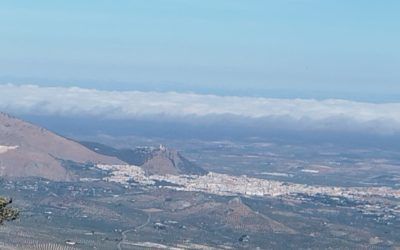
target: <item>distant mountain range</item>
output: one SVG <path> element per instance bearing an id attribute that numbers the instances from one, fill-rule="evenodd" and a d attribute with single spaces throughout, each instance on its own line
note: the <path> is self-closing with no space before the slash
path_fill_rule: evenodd
<path id="1" fill-rule="evenodd" d="M 70 181 L 75 179 L 75 176 L 63 166 L 62 161 L 70 161 L 83 164 L 87 163 L 98 164 L 96 163 L 109 164 L 129 164 L 143 167 L 148 174 L 204 174 L 208 172 L 192 163 L 180 155 L 177 151 L 164 148 L 157 148 L 115 149 L 101 144 L 85 142 L 83 145 L 75 141 L 65 138 L 43 128 L 4 113 L 0 113 L 0 176 L 9 177 L 42 177 L 50 180 L 63 181 Z"/>

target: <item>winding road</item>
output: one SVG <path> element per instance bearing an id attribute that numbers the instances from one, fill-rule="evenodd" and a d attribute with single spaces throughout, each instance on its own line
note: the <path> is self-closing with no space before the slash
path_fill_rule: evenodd
<path id="1" fill-rule="evenodd" d="M 137 231 L 143 228 L 149 224 L 151 220 L 151 214 L 144 212 L 147 216 L 147 220 L 142 224 L 136 227 L 128 229 L 122 232 L 121 231 L 122 238 L 120 242 L 119 242 L 117 246 L 118 250 L 122 250 L 122 245 L 125 244 L 130 244 L 133 242 L 127 241 L 127 234 L 136 230 Z M 143 212 L 142 210 L 141 212 Z"/>

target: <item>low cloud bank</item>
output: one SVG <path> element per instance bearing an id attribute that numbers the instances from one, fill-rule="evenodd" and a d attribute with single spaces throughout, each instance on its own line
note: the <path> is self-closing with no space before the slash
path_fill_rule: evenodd
<path id="1" fill-rule="evenodd" d="M 101 117 L 105 119 L 137 119 L 143 117 L 155 117 L 161 119 L 224 119 L 228 122 L 239 122 L 244 120 L 248 123 L 264 123 L 270 126 L 280 126 L 290 129 L 350 131 L 358 131 L 382 134 L 395 134 L 400 133 L 400 103 L 385 103 L 381 104 L 332 99 L 325 100 L 301 99 L 277 99 L 246 97 L 222 96 L 169 92 L 165 93 L 155 92 L 123 91 L 104 91 L 74 87 L 41 87 L 33 85 L 20 85 L 6 84 L 0 86 L 0 111 L 26 115 L 54 115 L 70 117 Z"/>

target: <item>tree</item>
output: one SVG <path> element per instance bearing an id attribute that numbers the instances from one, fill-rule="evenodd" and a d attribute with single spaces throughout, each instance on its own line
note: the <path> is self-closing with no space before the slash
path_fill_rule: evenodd
<path id="1" fill-rule="evenodd" d="M 17 209 L 10 207 L 11 202 L 12 204 L 12 199 L 8 199 L 3 197 L 0 197 L 0 224 L 3 224 L 4 221 L 11 221 L 17 219 L 19 215 L 19 211 Z"/>

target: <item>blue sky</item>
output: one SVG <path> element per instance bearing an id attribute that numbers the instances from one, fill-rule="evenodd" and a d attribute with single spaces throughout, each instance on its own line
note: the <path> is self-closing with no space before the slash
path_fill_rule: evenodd
<path id="1" fill-rule="evenodd" d="M 44 85 L 72 85 L 110 90 L 171 90 L 224 95 L 240 95 L 294 98 L 342 98 L 367 101 L 392 102 L 400 99 L 400 2 L 393 0 L 380 1 L 370 0 L 276 0 L 175 0 L 63 1 L 2 1 L 0 11 L 0 82 L 29 83 Z"/>

